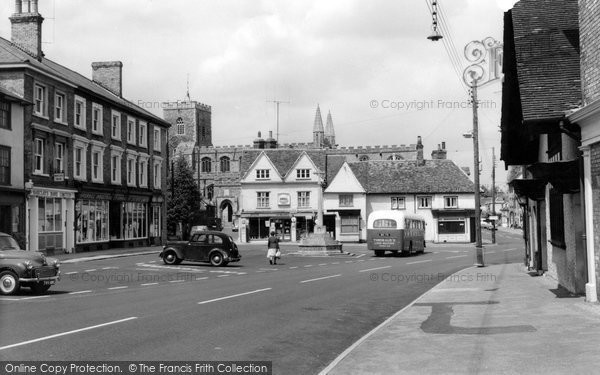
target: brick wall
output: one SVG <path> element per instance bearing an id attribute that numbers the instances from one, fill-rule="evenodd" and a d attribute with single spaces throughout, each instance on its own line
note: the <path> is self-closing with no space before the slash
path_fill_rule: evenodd
<path id="1" fill-rule="evenodd" d="M 596 100 L 600 99 L 600 29 L 599 25 L 600 5 L 600 1 L 596 0 L 579 0 L 580 12 L 580 27 L 581 69 L 584 105 L 589 104 Z"/>

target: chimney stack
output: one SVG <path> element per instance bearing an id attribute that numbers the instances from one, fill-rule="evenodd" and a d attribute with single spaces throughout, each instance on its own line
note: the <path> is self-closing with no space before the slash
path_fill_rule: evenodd
<path id="1" fill-rule="evenodd" d="M 92 80 L 114 94 L 120 97 L 122 96 L 122 62 L 118 61 L 110 61 L 106 62 L 92 62 Z"/>
<path id="2" fill-rule="evenodd" d="M 416 145 L 417 151 L 417 165 L 420 166 L 424 166 L 425 164 L 425 162 L 423 152 L 423 147 L 422 140 L 421 136 L 418 136 L 417 141 L 417 147 Z"/>
<path id="3" fill-rule="evenodd" d="M 432 160 L 442 160 L 446 159 L 447 153 L 446 149 L 445 148 L 445 142 L 442 142 L 440 147 L 440 144 L 438 144 L 438 149 L 433 151 L 432 150 L 431 158 L 432 156 Z"/>
<path id="4" fill-rule="evenodd" d="M 254 140 L 253 144 L 253 148 L 258 149 L 264 149 L 265 147 L 265 141 L 262 137 L 260 130 L 258 133 L 258 138 Z"/>
<path id="5" fill-rule="evenodd" d="M 9 18 L 11 22 L 11 41 L 25 50 L 40 62 L 43 56 L 42 47 L 42 25 L 44 18 L 38 12 L 38 0 L 15 0 L 15 13 Z"/>

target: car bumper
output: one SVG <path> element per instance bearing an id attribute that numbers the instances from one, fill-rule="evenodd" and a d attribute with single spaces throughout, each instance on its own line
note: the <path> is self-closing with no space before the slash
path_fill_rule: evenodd
<path id="1" fill-rule="evenodd" d="M 19 282 L 23 283 L 38 282 L 48 282 L 53 284 L 54 283 L 60 280 L 60 272 L 58 272 L 58 274 L 54 276 L 46 277 L 23 278 L 19 278 Z"/>
<path id="2" fill-rule="evenodd" d="M 234 257 L 228 256 L 229 257 L 224 257 L 224 261 L 225 260 L 228 262 L 237 262 L 241 260 L 241 255 L 236 256 L 238 257 Z"/>

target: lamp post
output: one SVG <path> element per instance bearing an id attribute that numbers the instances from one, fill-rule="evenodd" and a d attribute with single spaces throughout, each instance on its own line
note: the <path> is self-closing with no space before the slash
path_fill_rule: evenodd
<path id="1" fill-rule="evenodd" d="M 479 154 L 478 103 L 477 92 L 478 88 L 488 83 L 496 80 L 500 78 L 502 55 L 502 44 L 490 36 L 481 41 L 473 41 L 466 45 L 464 50 L 464 54 L 467 60 L 472 64 L 465 69 L 463 73 L 463 81 L 470 87 L 473 112 L 473 129 L 471 135 L 473 139 L 474 157 L 474 188 L 475 210 L 475 228 L 476 234 L 475 251 L 476 249 L 475 265 L 479 267 L 484 267 L 484 256 L 482 242 L 481 219 L 480 183 Z"/>

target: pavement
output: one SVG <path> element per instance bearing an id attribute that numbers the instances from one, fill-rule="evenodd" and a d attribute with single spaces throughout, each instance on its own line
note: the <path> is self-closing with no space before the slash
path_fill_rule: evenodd
<path id="1" fill-rule="evenodd" d="M 600 355 L 600 305 L 585 302 L 583 297 L 570 294 L 549 277 L 530 273 L 520 264 L 505 264 L 486 267 L 471 267 L 452 275 L 377 327 L 346 350 L 320 373 L 323 374 L 505 374 L 540 373 L 549 374 L 597 374 Z"/>

